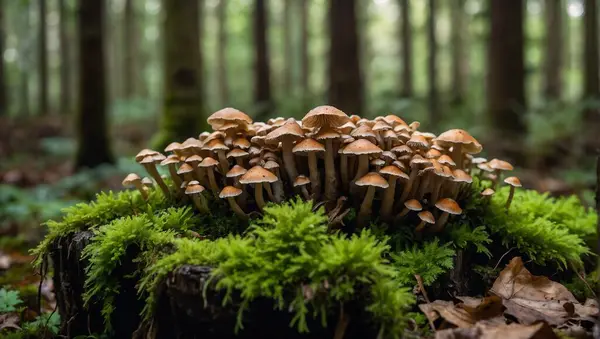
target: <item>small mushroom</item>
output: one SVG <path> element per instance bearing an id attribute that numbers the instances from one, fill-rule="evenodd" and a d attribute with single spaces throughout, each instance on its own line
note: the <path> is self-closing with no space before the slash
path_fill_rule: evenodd
<path id="1" fill-rule="evenodd" d="M 201 193 L 206 189 L 201 185 L 200 185 L 198 181 L 192 179 L 187 185 L 185 190 L 185 194 L 191 196 L 192 200 L 199 211 L 203 213 L 210 213 L 205 197 Z"/>
<path id="2" fill-rule="evenodd" d="M 179 164 L 180 161 L 178 156 L 173 154 L 165 158 L 165 160 L 161 161 L 161 165 L 164 166 L 168 166 L 169 173 L 173 182 L 177 191 L 180 186 L 181 186 L 182 181 L 180 177 L 177 173 L 176 165 Z"/>
<path id="3" fill-rule="evenodd" d="M 238 165 L 234 165 L 226 175 L 227 178 L 231 178 L 233 182 L 233 186 L 242 190 L 242 194 L 237 198 L 239 204 L 241 208 L 245 208 L 246 204 L 247 196 L 248 195 L 239 181 L 240 177 L 248 171 L 246 169 Z"/>
<path id="4" fill-rule="evenodd" d="M 409 179 L 407 183 L 404 187 L 403 191 L 399 200 L 401 202 L 405 201 L 408 197 L 418 176 L 420 166 L 424 166 L 433 164 L 431 160 L 422 158 L 420 155 L 415 155 L 410 162 L 410 175 Z"/>
<path id="5" fill-rule="evenodd" d="M 238 148 L 234 148 L 234 149 L 227 153 L 226 157 L 229 158 L 234 158 L 236 162 L 236 164 L 240 166 L 244 166 L 244 159 L 248 157 L 249 153 L 244 150 Z"/>
<path id="6" fill-rule="evenodd" d="M 504 182 L 509 185 L 510 185 L 510 190 L 505 207 L 508 212 L 509 209 L 514 196 L 515 188 L 518 187 L 522 187 L 522 185 L 520 181 L 517 177 L 513 176 L 505 179 Z"/>
<path id="7" fill-rule="evenodd" d="M 162 179 L 156 168 L 156 163 L 159 163 L 163 160 L 157 160 L 160 159 L 150 155 L 145 157 L 139 162 L 146 170 L 150 175 L 157 183 L 165 196 L 168 197 L 170 196 L 170 192 L 164 181 Z M 154 155 L 158 155 L 157 151 Z"/>
<path id="8" fill-rule="evenodd" d="M 381 159 L 377 158 L 374 159 L 370 161 L 370 165 L 374 167 L 375 169 L 375 171 L 379 171 L 385 164 L 385 161 Z"/>
<path id="9" fill-rule="evenodd" d="M 277 176 L 278 180 L 272 184 L 273 188 L 273 192 L 269 193 L 270 184 L 265 184 L 265 188 L 270 195 L 270 198 L 277 203 L 281 203 L 284 199 L 284 192 L 282 178 L 279 169 L 279 165 L 276 161 L 272 160 L 267 160 L 263 166 L 266 169 L 270 171 Z"/>
<path id="10" fill-rule="evenodd" d="M 408 181 L 409 176 L 397 167 L 392 165 L 388 165 L 379 171 L 380 174 L 388 176 L 388 188 L 385 189 L 383 196 L 380 213 L 385 220 L 392 218 L 392 210 L 394 202 L 396 183 L 397 179 L 401 178 Z"/>
<path id="11" fill-rule="evenodd" d="M 227 158 L 226 153 L 230 149 L 219 139 L 214 139 L 205 144 L 201 149 L 206 150 L 216 153 L 218 157 L 219 161 L 219 165 L 221 173 L 224 174 L 229 171 L 229 162 Z"/>
<path id="12" fill-rule="evenodd" d="M 235 199 L 236 197 L 240 196 L 243 192 L 242 190 L 233 186 L 225 186 L 218 196 L 222 199 L 227 199 L 228 202 L 231 208 L 237 216 L 244 220 L 248 220 L 248 216 L 242 209 L 238 204 Z"/>
<path id="13" fill-rule="evenodd" d="M 501 179 L 501 172 L 504 171 L 511 171 L 515 168 L 509 162 L 501 160 L 495 158 L 491 160 L 486 164 L 495 172 L 493 173 L 497 176 L 497 180 L 493 182 L 495 183 L 494 184 L 492 188 L 496 188 L 496 182 Z"/>
<path id="14" fill-rule="evenodd" d="M 411 211 L 420 211 L 422 210 L 422 206 L 420 202 L 416 199 L 412 199 L 405 202 L 404 203 L 404 208 L 396 217 L 397 219 L 400 218 L 404 217 L 406 215 Z"/>
<path id="15" fill-rule="evenodd" d="M 435 219 L 432 213 L 428 211 L 422 211 L 418 213 L 418 217 L 419 217 L 421 221 L 417 226 L 415 229 L 416 233 L 421 231 L 425 228 L 426 224 L 435 224 Z"/>
<path id="16" fill-rule="evenodd" d="M 300 187 L 302 193 L 305 200 L 311 200 L 311 198 L 306 186 L 307 185 L 311 183 L 311 180 L 307 177 L 303 175 L 299 175 L 295 180 L 293 184 L 294 187 Z"/>
<path id="17" fill-rule="evenodd" d="M 272 183 L 277 181 L 279 179 L 274 174 L 260 166 L 254 166 L 243 175 L 239 180 L 241 184 L 254 184 L 255 197 L 256 203 L 258 208 L 262 211 L 266 204 L 264 200 L 263 193 L 263 183 Z"/>
<path id="18" fill-rule="evenodd" d="M 316 140 L 325 142 L 325 178 L 324 201 L 334 201 L 337 197 L 337 188 L 338 184 L 337 175 L 335 167 L 335 157 L 333 145 L 333 140 L 338 139 L 342 136 L 330 127 L 322 127 L 314 137 Z"/>
<path id="19" fill-rule="evenodd" d="M 304 132 L 298 123 L 292 118 L 290 118 L 280 127 L 270 132 L 265 138 L 266 143 L 275 144 L 281 143 L 283 162 L 286 172 L 291 182 L 298 174 L 293 152 L 294 143 L 304 138 Z"/>
<path id="20" fill-rule="evenodd" d="M 376 188 L 388 188 L 389 186 L 388 182 L 380 175 L 374 172 L 370 172 L 365 175 L 355 182 L 356 185 L 361 187 L 364 186 L 368 187 L 366 194 L 360 208 L 357 218 L 357 227 L 365 227 L 370 215 L 372 211 L 372 204 L 375 194 Z"/>
<path id="21" fill-rule="evenodd" d="M 325 146 L 313 139 L 307 138 L 297 144 L 293 148 L 293 153 L 299 155 L 307 155 L 308 159 L 309 172 L 311 185 L 311 191 L 314 198 L 317 199 L 320 197 L 320 190 L 321 186 L 320 179 L 319 169 L 317 166 L 317 154 L 325 152 Z M 344 173 L 345 168 L 343 166 L 341 169 L 342 173 Z"/>
<path id="22" fill-rule="evenodd" d="M 433 140 L 440 145 L 448 148 L 452 147 L 452 151 L 451 156 L 457 167 L 462 169 L 463 153 L 476 154 L 482 151 L 482 145 L 466 131 L 459 129 L 451 129 L 439 135 L 439 136 Z"/>
<path id="23" fill-rule="evenodd" d="M 434 227 L 433 232 L 440 232 L 443 228 L 447 221 L 450 214 L 455 215 L 460 215 L 462 212 L 462 210 L 458 204 L 453 199 L 447 198 L 443 198 L 435 203 L 435 206 L 443 212 L 441 216 L 438 219 Z"/>
<path id="24" fill-rule="evenodd" d="M 486 188 L 485 190 L 481 192 L 481 196 L 483 196 L 485 200 L 489 202 L 489 201 L 494 194 L 495 192 L 494 190 L 490 188 Z"/>
<path id="25" fill-rule="evenodd" d="M 182 175 L 186 181 L 190 182 L 196 179 L 194 177 L 193 175 L 194 169 L 191 164 L 187 163 L 183 163 L 179 168 L 177 172 L 177 174 Z"/>
<path id="26" fill-rule="evenodd" d="M 369 156 L 379 156 L 383 151 L 383 150 L 366 139 L 358 139 L 353 142 L 347 145 L 343 150 L 342 154 L 349 155 L 354 155 L 358 156 L 359 160 L 358 168 L 355 176 L 353 181 L 356 181 L 362 177 L 368 172 L 369 168 Z"/>
<path id="27" fill-rule="evenodd" d="M 142 180 L 138 175 L 134 173 L 131 173 L 126 176 L 122 182 L 122 185 L 127 188 L 132 187 L 136 187 L 145 201 L 148 199 L 148 195 L 143 184 L 142 185 Z"/>
<path id="28" fill-rule="evenodd" d="M 205 157 L 202 161 L 198 166 L 205 169 L 208 177 L 209 186 L 211 190 L 215 195 L 219 194 L 220 190 L 217 184 L 217 183 L 214 172 L 214 167 L 220 163 L 214 159 L 210 157 Z M 226 174 L 227 172 L 223 173 Z"/>

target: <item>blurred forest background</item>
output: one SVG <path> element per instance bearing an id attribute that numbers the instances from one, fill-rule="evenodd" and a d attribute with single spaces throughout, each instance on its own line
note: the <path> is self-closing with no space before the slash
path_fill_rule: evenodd
<path id="1" fill-rule="evenodd" d="M 99 189 L 119 189 L 123 174 L 140 170 L 130 157 L 140 149 L 196 136 L 204 130 L 207 115 L 228 105 L 243 110 L 259 121 L 278 116 L 302 117 L 311 107 L 326 104 L 366 117 L 394 113 L 408 121 L 421 121 L 422 129 L 438 133 L 449 128 L 465 128 L 483 143 L 487 157 L 506 157 L 519 167 L 518 174 L 526 186 L 555 194 L 578 194 L 586 204 L 593 204 L 594 156 L 600 143 L 600 93 L 598 0 L 161 0 L 0 0 L 0 233 L 0 256 L 39 238 L 41 221 L 60 216 L 60 209 L 75 202 L 92 198 Z"/>

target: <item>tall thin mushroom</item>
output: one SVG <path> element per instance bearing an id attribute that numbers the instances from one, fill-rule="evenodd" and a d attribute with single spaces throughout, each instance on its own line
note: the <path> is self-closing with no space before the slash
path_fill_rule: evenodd
<path id="1" fill-rule="evenodd" d="M 316 139 L 322 142 L 325 142 L 325 183 L 324 200 L 329 201 L 333 201 L 337 198 L 338 188 L 337 172 L 335 168 L 335 156 L 334 152 L 333 141 L 340 138 L 340 134 L 329 127 L 322 127 L 314 137 Z"/>
<path id="2" fill-rule="evenodd" d="M 218 196 L 222 199 L 227 199 L 228 202 L 231 208 L 237 216 L 244 220 L 248 220 L 248 216 L 242 209 L 238 204 L 235 199 L 236 197 L 240 196 L 243 192 L 242 190 L 233 186 L 225 186 Z"/>
<path id="3" fill-rule="evenodd" d="M 482 147 L 480 143 L 466 131 L 459 129 L 452 129 L 440 134 L 436 139 L 435 137 L 434 142 L 444 147 L 448 148 L 452 147 L 452 151 L 451 156 L 456 164 L 457 168 L 463 168 L 463 153 L 476 154 L 482 151 Z"/>
<path id="4" fill-rule="evenodd" d="M 514 177 L 509 177 L 504 180 L 506 184 L 510 185 L 510 191 L 505 207 L 508 212 L 509 209 L 512 201 L 514 197 L 515 188 L 518 187 L 522 187 L 522 185 L 519 179 L 518 178 L 513 176 Z"/>
<path id="5" fill-rule="evenodd" d="M 220 192 L 220 190 L 215 177 L 214 171 L 214 167 L 220 163 L 214 159 L 210 157 L 205 157 L 202 161 L 198 166 L 205 169 L 208 177 L 209 186 L 212 192 L 216 195 Z"/>
<path id="6" fill-rule="evenodd" d="M 254 166 L 243 175 L 239 180 L 241 184 L 254 184 L 255 186 L 254 190 L 256 203 L 258 208 L 262 211 L 266 204 L 264 199 L 263 192 L 263 183 L 272 183 L 277 181 L 279 179 L 274 174 L 260 166 Z"/>
<path id="7" fill-rule="evenodd" d="M 207 202 L 204 196 L 202 196 L 202 192 L 206 189 L 201 185 L 200 185 L 198 181 L 194 180 L 187 183 L 187 186 L 185 190 L 185 194 L 191 196 L 194 203 L 198 210 L 203 213 L 211 213 L 208 207 Z"/>
<path id="8" fill-rule="evenodd" d="M 141 178 L 137 174 L 133 173 L 131 173 L 126 176 L 122 182 L 123 187 L 136 187 L 145 201 L 148 199 L 148 195 L 146 191 L 143 186 Z"/>
<path id="9" fill-rule="evenodd" d="M 311 194 L 315 200 L 319 199 L 320 195 L 320 190 L 321 186 L 319 170 L 317 166 L 317 154 L 325 152 L 325 146 L 313 139 L 307 138 L 295 145 L 293 149 L 294 154 L 301 155 L 307 155 L 308 159 L 309 173 L 311 185 Z M 342 167 L 342 172 L 345 169 Z"/>
<path id="10" fill-rule="evenodd" d="M 170 197 L 170 192 L 168 187 L 162 179 L 156 168 L 156 164 L 157 160 L 152 156 L 146 156 L 139 162 L 146 170 L 151 177 L 155 180 L 166 197 Z"/>
<path id="11" fill-rule="evenodd" d="M 439 232 L 443 230 L 443 228 L 447 221 L 450 214 L 455 215 L 460 215 L 462 212 L 462 210 L 458 204 L 453 199 L 447 198 L 443 198 L 435 203 L 435 206 L 443 212 L 437 221 L 432 231 L 435 232 Z"/>
<path id="12" fill-rule="evenodd" d="M 284 167 L 291 183 L 298 174 L 293 153 L 294 143 L 304 138 L 304 132 L 298 123 L 292 118 L 290 118 L 280 127 L 270 132 L 265 138 L 266 143 L 275 144 L 281 143 L 282 152 Z"/>
<path id="13" fill-rule="evenodd" d="M 361 228 L 366 226 L 366 224 L 372 212 L 372 204 L 375 194 L 377 188 L 388 188 L 389 186 L 388 182 L 380 175 L 374 172 L 369 172 L 354 183 L 358 186 L 364 186 L 368 187 L 366 194 L 360 208 L 357 218 L 357 227 Z"/>
<path id="14" fill-rule="evenodd" d="M 392 165 L 388 165 L 379 171 L 380 174 L 388 176 L 388 182 L 389 186 L 385 190 L 383 196 L 380 212 L 381 216 L 386 220 L 389 220 L 392 216 L 392 210 L 394 202 L 396 183 L 397 179 L 401 178 L 408 181 L 409 176 L 397 167 Z"/>

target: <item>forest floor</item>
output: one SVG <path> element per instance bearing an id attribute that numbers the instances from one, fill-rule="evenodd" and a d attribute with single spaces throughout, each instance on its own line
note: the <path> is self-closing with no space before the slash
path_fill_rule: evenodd
<path id="1" fill-rule="evenodd" d="M 6 327 L 34 328 L 43 325 L 54 331 L 59 324 L 55 315 L 56 306 L 51 278 L 41 281 L 41 273 L 32 267 L 33 258 L 28 252 L 44 237 L 43 221 L 61 217 L 61 209 L 77 202 L 90 200 L 100 190 L 121 190 L 121 181 L 125 174 L 137 169 L 131 160 L 124 158 L 144 146 L 146 140 L 150 139 L 153 127 L 146 124 L 132 124 L 123 126 L 113 138 L 113 149 L 119 150 L 117 165 L 74 173 L 72 159 L 76 145 L 70 129 L 63 126 L 60 118 L 0 121 L 0 201 L 0 297 L 15 302 L 23 317 L 19 319 L 0 319 L 0 331 Z M 521 169 L 518 173 L 525 187 L 550 192 L 554 195 L 578 195 L 585 204 L 591 207 L 593 194 L 587 180 L 568 180 L 554 176 L 552 172 L 535 169 Z M 574 172 L 573 177 L 592 177 L 594 173 L 582 173 Z M 11 307 L 0 302 L 0 312 L 3 307 Z"/>

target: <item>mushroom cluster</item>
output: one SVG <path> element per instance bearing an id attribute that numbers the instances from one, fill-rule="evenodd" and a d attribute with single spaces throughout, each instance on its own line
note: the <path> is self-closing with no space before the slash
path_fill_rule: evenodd
<path id="1" fill-rule="evenodd" d="M 248 213 L 262 210 L 268 202 L 279 203 L 295 194 L 326 207 L 332 222 L 340 222 L 350 206 L 358 210 L 357 227 L 365 227 L 374 214 L 389 222 L 404 218 L 415 211 L 420 221 L 415 230 L 441 231 L 449 216 L 463 213 L 457 201 L 466 192 L 475 171 L 491 180 L 494 189 L 503 171 L 512 170 L 510 163 L 496 159 L 490 161 L 472 156 L 482 150 L 482 145 L 465 130 L 453 129 L 439 135 L 418 131 L 419 122 L 407 123 L 396 115 L 388 115 L 370 120 L 347 114 L 332 106 L 319 106 L 307 113 L 302 120 L 279 118 L 271 119 L 267 122 L 255 122 L 246 114 L 234 108 L 224 108 L 211 115 L 207 120 L 214 132 L 202 132 L 199 137 L 169 144 L 164 150 L 166 155 L 146 148 L 136 155 L 136 161 L 142 165 L 164 194 L 191 200 L 200 211 L 209 212 L 206 199 L 207 193 L 228 201 L 233 212 L 242 218 L 248 218 Z M 146 185 L 153 182 L 131 173 L 122 183 L 127 186 L 135 186 L 146 197 Z M 174 187 L 169 188 L 157 170 L 157 166 L 166 166 Z M 503 181 L 511 185 L 511 200 L 514 188 L 521 185 L 515 176 Z M 493 193 L 493 189 L 486 189 L 481 195 L 488 197 Z"/>

